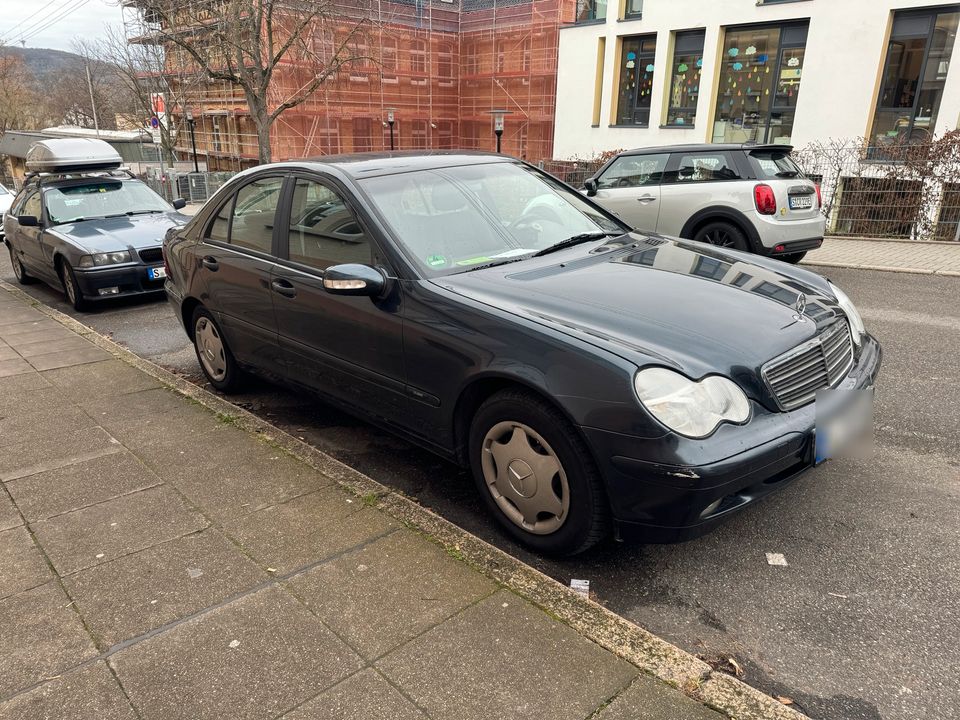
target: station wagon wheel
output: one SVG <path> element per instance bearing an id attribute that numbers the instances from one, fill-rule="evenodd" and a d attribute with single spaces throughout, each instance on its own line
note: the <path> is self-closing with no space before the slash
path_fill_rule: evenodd
<path id="1" fill-rule="evenodd" d="M 28 274 L 21 261 L 17 258 L 13 249 L 12 245 L 8 245 L 9 254 L 14 274 L 19 284 L 26 285 L 31 284 L 34 280 L 34 278 Z"/>
<path id="2" fill-rule="evenodd" d="M 533 394 L 518 388 L 499 392 L 483 403 L 477 411 L 471 424 L 468 449 L 474 478 L 485 504 L 509 535 L 539 552 L 557 555 L 569 555 L 584 551 L 607 535 L 609 508 L 601 480 L 586 446 L 577 431 L 555 407 Z"/>
<path id="3" fill-rule="evenodd" d="M 749 249 L 744 233 L 738 228 L 730 223 L 718 221 L 712 221 L 701 227 L 695 234 L 693 240 L 706 243 L 721 247 L 745 251 Z"/>
<path id="4" fill-rule="evenodd" d="M 59 265 L 59 273 L 66 300 L 75 310 L 80 312 L 84 311 L 88 308 L 88 304 L 82 293 L 77 282 L 75 273 L 67 260 L 63 260 Z"/>
<path id="5" fill-rule="evenodd" d="M 209 311 L 201 306 L 194 311 L 192 326 L 192 336 L 198 360 L 205 375 L 213 387 L 223 392 L 234 392 L 242 383 L 242 372 L 229 348 L 220 328 Z"/>

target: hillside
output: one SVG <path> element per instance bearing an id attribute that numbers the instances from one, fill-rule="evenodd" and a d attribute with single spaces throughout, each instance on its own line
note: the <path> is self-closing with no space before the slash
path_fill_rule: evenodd
<path id="1" fill-rule="evenodd" d="M 80 56 L 69 52 L 44 48 L 24 48 L 12 46 L 0 48 L 0 53 L 19 56 L 21 58 L 38 86 L 46 86 L 59 74 L 66 70 L 82 66 L 83 60 Z"/>

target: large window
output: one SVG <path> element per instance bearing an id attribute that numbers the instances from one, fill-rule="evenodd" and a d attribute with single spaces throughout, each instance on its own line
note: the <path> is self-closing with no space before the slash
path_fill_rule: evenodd
<path id="1" fill-rule="evenodd" d="M 371 250 L 369 241 L 363 230 L 341 197 L 327 186 L 307 179 L 297 179 L 291 207 L 289 235 L 289 260 L 322 270 L 332 265 L 344 263 L 371 263 Z"/>
<path id="2" fill-rule="evenodd" d="M 616 125 L 649 126 L 651 99 L 653 84 L 656 36 L 625 37 L 622 41 Z"/>
<path id="3" fill-rule="evenodd" d="M 960 15 L 954 7 L 952 10 L 934 10 L 923 12 L 899 12 L 895 14 L 872 130 L 873 145 L 878 146 L 893 145 L 904 141 L 927 142 L 935 132 L 935 125 L 949 67 Z"/>
<path id="4" fill-rule="evenodd" d="M 704 31 L 677 33 L 675 41 L 668 111 L 666 124 L 678 126 L 694 125 L 703 61 Z"/>
<path id="5" fill-rule="evenodd" d="M 624 9 L 624 19 L 639 19 L 642 17 L 643 5 L 643 0 L 625 0 Z"/>
<path id="6" fill-rule="evenodd" d="M 577 0 L 576 13 L 576 23 L 585 23 L 605 20 L 607 8 L 607 0 Z"/>
<path id="7" fill-rule="evenodd" d="M 282 176 L 259 179 L 245 185 L 238 191 L 233 209 L 229 241 L 233 245 L 265 253 L 272 253 L 272 237 L 276 211 L 283 182 Z"/>
<path id="8" fill-rule="evenodd" d="M 725 38 L 713 136 L 713 142 L 749 142 L 790 144 L 795 113 L 803 71 L 808 25 L 804 23 L 784 25 L 770 25 L 728 29 Z"/>

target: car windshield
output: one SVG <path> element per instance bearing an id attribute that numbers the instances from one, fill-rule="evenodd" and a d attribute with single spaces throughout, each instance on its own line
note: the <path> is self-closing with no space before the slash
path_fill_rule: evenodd
<path id="1" fill-rule="evenodd" d="M 788 152 L 782 151 L 754 151 L 749 155 L 759 178 L 765 178 L 770 179 L 788 177 L 803 177 L 803 173 L 791 158 Z"/>
<path id="2" fill-rule="evenodd" d="M 430 277 L 450 274 L 527 257 L 576 236 L 595 235 L 598 240 L 606 233 L 625 233 L 627 228 L 598 211 L 580 196 L 545 174 L 516 163 L 490 163 L 397 174 L 361 180 L 361 185 L 392 228 L 407 255 Z"/>
<path id="3" fill-rule="evenodd" d="M 9 192 L 4 186 L 0 185 L 0 196 L 11 194 Z"/>
<path id="4" fill-rule="evenodd" d="M 81 184 L 47 189 L 44 196 L 48 215 L 52 224 L 61 224 L 86 219 L 170 211 L 170 207 L 162 198 L 140 182 L 110 179 L 93 181 Z"/>

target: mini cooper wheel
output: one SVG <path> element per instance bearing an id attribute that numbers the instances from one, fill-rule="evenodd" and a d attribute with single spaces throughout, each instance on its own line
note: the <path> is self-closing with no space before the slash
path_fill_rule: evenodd
<path id="1" fill-rule="evenodd" d="M 554 408 L 533 395 L 522 391 L 503 391 L 489 398 L 478 410 L 471 425 L 469 444 L 471 468 L 483 500 L 500 524 L 511 536 L 539 552 L 557 555 L 571 555 L 584 551 L 604 537 L 608 526 L 608 505 L 598 473 L 585 445 L 569 422 Z"/>
<path id="2" fill-rule="evenodd" d="M 222 392 L 229 393 L 238 390 L 242 382 L 242 372 L 228 346 L 220 328 L 209 311 L 199 306 L 194 312 L 192 322 L 194 344 L 198 360 L 205 375 L 212 386 Z"/>
<path id="3" fill-rule="evenodd" d="M 8 245 L 10 259 L 14 274 L 19 284 L 23 285 L 27 285 L 34 282 L 34 278 L 28 274 L 21 261 L 15 255 L 12 245 Z"/>
<path id="4" fill-rule="evenodd" d="M 77 282 L 75 273 L 68 261 L 64 260 L 59 264 L 59 273 L 66 300 L 76 311 L 81 312 L 85 311 L 89 308 L 89 303 L 83 295 Z"/>
<path id="5" fill-rule="evenodd" d="M 729 222 L 714 221 L 706 224 L 698 230 L 693 239 L 697 241 L 706 243 L 721 247 L 744 251 L 748 251 L 749 247 L 744 233 L 738 228 Z"/>

